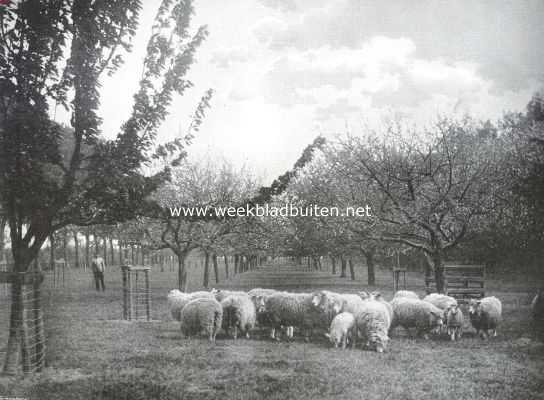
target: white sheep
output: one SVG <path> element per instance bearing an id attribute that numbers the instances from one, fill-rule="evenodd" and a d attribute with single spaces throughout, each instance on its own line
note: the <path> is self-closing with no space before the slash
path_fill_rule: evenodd
<path id="1" fill-rule="evenodd" d="M 390 330 L 392 331 L 396 326 L 401 326 L 408 330 L 415 327 L 418 335 L 423 335 L 426 339 L 429 332 L 440 328 L 443 324 L 443 311 L 430 303 L 425 301 L 406 297 L 396 297 L 391 302 L 394 315 Z"/>
<path id="2" fill-rule="evenodd" d="M 383 302 L 372 299 L 367 299 L 363 304 L 355 316 L 356 326 L 356 333 L 354 337 L 358 336 L 362 339 L 366 346 L 380 353 L 386 350 L 389 339 L 388 333 L 391 321 L 387 308 Z"/>
<path id="3" fill-rule="evenodd" d="M 353 314 L 358 311 L 363 301 L 359 294 L 342 294 L 325 290 L 312 294 L 312 305 L 317 308 L 331 320 L 336 315 L 341 312 L 350 312 Z"/>
<path id="4" fill-rule="evenodd" d="M 430 303 L 443 310 L 447 310 L 450 306 L 455 305 L 457 306 L 459 304 L 455 298 L 443 294 L 437 293 L 431 293 L 423 298 L 423 301 L 426 301 Z"/>
<path id="5" fill-rule="evenodd" d="M 247 294 L 252 298 L 258 297 L 261 296 L 265 296 L 265 297 L 277 292 L 278 291 L 274 289 L 262 288 L 253 288 L 255 289 L 251 289 Z"/>
<path id="6" fill-rule="evenodd" d="M 177 321 L 180 321 L 180 313 L 183 308 L 186 304 L 192 300 L 199 298 L 207 298 L 214 299 L 215 297 L 210 292 L 204 291 L 200 291 L 189 293 L 182 292 L 177 289 L 172 289 L 174 290 L 170 290 L 167 296 L 167 302 L 172 318 Z"/>
<path id="7" fill-rule="evenodd" d="M 197 335 L 204 331 L 207 334 L 209 341 L 215 341 L 216 335 L 221 328 L 222 324 L 223 310 L 221 305 L 217 300 L 208 298 L 198 298 L 193 300 L 192 300 L 184 306 L 180 313 L 181 327 L 181 332 L 185 337 Z"/>
<path id="8" fill-rule="evenodd" d="M 463 313 L 460 307 L 456 304 L 449 307 L 446 311 L 446 326 L 447 332 L 450 337 L 451 341 L 454 341 L 460 339 L 462 335 L 462 331 L 464 322 L 464 318 Z"/>
<path id="9" fill-rule="evenodd" d="M 392 323 L 394 315 L 393 308 L 390 302 L 386 301 L 382 294 L 378 291 L 375 291 L 369 294 L 366 292 L 360 292 L 361 297 L 366 296 L 366 298 L 370 299 L 374 299 L 384 304 L 389 314 L 390 320 Z"/>
<path id="10" fill-rule="evenodd" d="M 355 318 L 352 313 L 346 312 L 342 312 L 334 317 L 331 323 L 329 331 L 325 335 L 336 348 L 340 345 L 345 350 L 348 340 L 351 340 L 352 344 L 352 348 L 355 348 L 356 335 L 352 335 L 355 329 Z"/>
<path id="11" fill-rule="evenodd" d="M 471 299 L 469 303 L 469 315 L 471 323 L 479 335 L 484 339 L 489 335 L 489 331 L 492 331 L 493 336 L 497 336 L 497 328 L 502 319 L 502 305 L 499 299 L 493 296 L 489 297 L 486 297 L 480 300 Z"/>
<path id="12" fill-rule="evenodd" d="M 218 289 L 212 288 L 210 292 L 214 295 L 216 300 L 220 302 L 230 295 L 247 295 L 247 293 L 243 291 L 235 291 Z"/>
<path id="13" fill-rule="evenodd" d="M 255 328 L 256 320 L 256 309 L 254 304 L 248 295 L 230 295 L 220 302 L 223 309 L 223 327 L 227 333 L 232 327 L 234 331 L 233 334 L 234 339 L 237 339 L 238 330 L 249 339 L 249 331 Z"/>
<path id="14" fill-rule="evenodd" d="M 537 339 L 544 340 L 544 289 L 539 289 L 539 290 L 533 299 L 531 303 L 531 308 L 532 322 L 533 330 Z"/>
<path id="15" fill-rule="evenodd" d="M 394 295 L 393 299 L 398 298 L 405 298 L 420 299 L 418 295 L 415 292 L 406 290 L 398 290 Z"/>
<path id="16" fill-rule="evenodd" d="M 264 299 L 259 308 L 260 312 L 264 311 L 268 314 L 272 328 L 271 337 L 275 338 L 275 330 L 283 326 L 287 327 L 287 337 L 292 338 L 293 336 L 294 327 L 298 327 L 302 329 L 307 340 L 313 330 L 318 327 L 328 327 L 328 320 L 324 318 L 324 314 L 315 308 L 312 303 L 312 294 L 304 293 L 299 293 L 277 292 Z"/>

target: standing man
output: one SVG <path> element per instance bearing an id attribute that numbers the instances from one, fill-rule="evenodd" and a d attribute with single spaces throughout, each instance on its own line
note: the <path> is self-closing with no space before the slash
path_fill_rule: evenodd
<path id="1" fill-rule="evenodd" d="M 99 256 L 95 256 L 92 260 L 91 265 L 97 292 L 100 290 L 100 284 L 104 292 L 105 290 L 104 277 L 105 267 L 105 263 L 103 258 Z"/>

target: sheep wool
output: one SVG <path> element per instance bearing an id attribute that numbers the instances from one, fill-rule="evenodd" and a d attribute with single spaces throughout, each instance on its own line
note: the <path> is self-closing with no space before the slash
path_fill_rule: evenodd
<path id="1" fill-rule="evenodd" d="M 493 336 L 497 336 L 497 328 L 502 320 L 502 304 L 498 298 L 493 296 L 489 297 L 486 297 L 480 300 L 472 299 L 469 303 L 469 315 L 471 323 L 481 337 L 486 338 L 491 331 Z"/>
<path id="2" fill-rule="evenodd" d="M 279 292 L 271 295 L 264 300 L 265 305 L 261 310 L 266 311 L 269 315 L 271 324 L 274 330 L 283 326 L 292 327 L 286 331 L 288 337 L 293 337 L 293 327 L 298 327 L 302 329 L 307 340 L 315 328 L 326 326 L 328 330 L 329 324 L 325 318 L 323 313 L 316 310 L 312 303 L 312 295 L 307 293 L 295 293 Z M 270 335 L 273 336 L 274 332 Z"/>
<path id="3" fill-rule="evenodd" d="M 353 336 L 358 336 L 362 339 L 366 346 L 380 353 L 385 351 L 389 340 L 388 331 L 389 330 L 391 321 L 386 307 L 382 302 L 372 299 L 364 301 L 364 302 L 355 317 L 356 323 L 356 334 Z"/>
<path id="4" fill-rule="evenodd" d="M 208 336 L 209 341 L 215 341 L 216 335 L 221 328 L 222 325 L 223 311 L 221 304 L 214 299 L 204 298 L 199 298 L 190 301 L 182 310 L 180 314 L 181 326 L 181 331 L 184 336 L 188 337 L 197 335 L 203 332 Z"/>
<path id="5" fill-rule="evenodd" d="M 180 313 L 183 308 L 186 304 L 192 300 L 199 298 L 207 298 L 214 299 L 214 295 L 209 292 L 205 291 L 200 291 L 189 293 L 182 292 L 176 289 L 174 289 L 169 292 L 167 296 L 167 300 L 168 308 L 173 319 L 180 322 Z"/>
<path id="6" fill-rule="evenodd" d="M 393 299 L 398 298 L 410 298 L 419 300 L 419 297 L 415 292 L 406 290 L 398 290 L 394 295 Z"/>
<path id="7" fill-rule="evenodd" d="M 454 305 L 458 305 L 457 300 L 454 298 L 443 294 L 435 293 L 431 293 L 423 298 L 423 301 L 426 301 L 443 310 L 447 310 L 450 306 Z"/>
<path id="8" fill-rule="evenodd" d="M 447 309 L 446 314 L 446 324 L 447 332 L 452 342 L 461 338 L 464 320 L 463 313 L 461 309 L 458 305 L 452 305 Z"/>
<path id="9" fill-rule="evenodd" d="M 347 312 L 343 312 L 337 315 L 336 315 L 331 323 L 329 331 L 326 335 L 335 348 L 342 347 L 340 348 L 345 349 L 349 339 L 352 341 L 352 347 L 355 348 L 355 336 L 353 333 L 355 326 L 355 318 L 352 313 Z"/>
<path id="10" fill-rule="evenodd" d="M 233 338 L 237 340 L 238 330 L 248 338 L 249 338 L 249 331 L 255 328 L 256 320 L 256 309 L 254 304 L 248 295 L 230 295 L 220 302 L 223 309 L 223 327 L 228 334 L 229 329 L 233 329 Z"/>
<path id="11" fill-rule="evenodd" d="M 321 312 L 328 314 L 331 318 L 335 315 L 341 312 L 349 312 L 353 314 L 358 311 L 364 301 L 359 294 L 342 294 L 324 290 L 324 291 L 317 292 L 312 294 L 312 305 L 321 310 Z"/>
<path id="12" fill-rule="evenodd" d="M 233 291 L 217 289 L 213 288 L 210 292 L 211 293 L 215 296 L 215 299 L 219 302 L 220 302 L 226 298 L 231 295 L 247 295 L 247 293 L 242 291 Z"/>
<path id="13" fill-rule="evenodd" d="M 396 297 L 391 302 L 394 315 L 391 330 L 400 325 L 407 330 L 411 328 L 416 328 L 418 335 L 423 335 L 426 339 L 428 333 L 436 328 L 440 328 L 443 324 L 443 311 L 430 303 L 422 300 L 404 297 Z"/>

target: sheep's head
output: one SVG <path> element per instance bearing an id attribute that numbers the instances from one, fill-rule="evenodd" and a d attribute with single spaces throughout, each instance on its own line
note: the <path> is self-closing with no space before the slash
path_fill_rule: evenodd
<path id="1" fill-rule="evenodd" d="M 444 314 L 442 310 L 437 311 L 433 310 L 432 310 L 429 315 L 430 321 L 430 326 L 433 327 L 439 328 L 443 326 L 444 322 Z"/>
<path id="2" fill-rule="evenodd" d="M 254 296 L 256 297 L 252 297 L 255 307 L 257 313 L 263 313 L 266 311 L 266 307 L 265 298 L 264 296 Z"/>
<path id="3" fill-rule="evenodd" d="M 341 311 L 345 306 L 346 301 L 344 300 L 338 299 L 340 300 L 335 300 L 332 304 L 332 309 L 334 313 L 335 314 L 339 314 Z"/>
<path id="4" fill-rule="evenodd" d="M 360 291 L 358 294 L 361 299 L 365 300 L 371 298 L 372 294 L 371 294 L 366 291 Z"/>
<path id="5" fill-rule="evenodd" d="M 389 340 L 389 337 L 385 334 L 381 333 L 377 333 L 372 335 L 371 336 L 369 342 L 369 347 L 379 353 L 382 353 L 386 351 Z"/>
<path id="6" fill-rule="evenodd" d="M 321 303 L 323 294 L 321 292 L 317 292 L 312 294 L 312 304 L 314 307 L 318 307 L 320 304 Z"/>
<path id="7" fill-rule="evenodd" d="M 472 299 L 469 303 L 469 314 L 472 316 L 480 316 L 481 314 L 481 309 L 480 304 L 481 306 L 481 301 Z"/>
<path id="8" fill-rule="evenodd" d="M 333 344 L 334 348 L 338 348 L 341 344 L 341 338 L 340 338 L 335 335 L 331 335 L 330 333 L 326 333 L 323 335 L 328 338 L 331 344 Z"/>

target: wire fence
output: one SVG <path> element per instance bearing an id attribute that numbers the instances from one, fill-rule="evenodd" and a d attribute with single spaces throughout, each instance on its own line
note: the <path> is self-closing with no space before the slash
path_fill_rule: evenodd
<path id="1" fill-rule="evenodd" d="M 15 349 L 6 364 L 5 373 L 17 373 L 21 366 L 24 373 L 32 373 L 41 371 L 45 367 L 46 341 L 44 330 L 44 316 L 42 302 L 42 290 L 43 274 L 34 272 L 23 274 L 13 274 L 9 269 L 2 271 L 2 289 L 0 293 L 0 324 L 3 328 L 0 332 L 0 360 L 8 359 L 7 354 L 10 349 Z M 10 342 L 10 333 L 12 337 Z"/>

